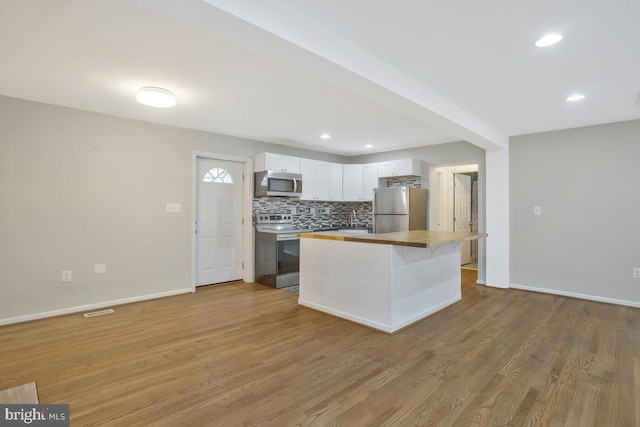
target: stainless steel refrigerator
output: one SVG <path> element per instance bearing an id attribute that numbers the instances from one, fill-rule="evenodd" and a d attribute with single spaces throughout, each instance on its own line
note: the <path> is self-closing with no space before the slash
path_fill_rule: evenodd
<path id="1" fill-rule="evenodd" d="M 415 230 L 420 229 L 427 230 L 427 190 L 405 186 L 399 187 L 391 187 L 374 189 L 373 209 L 373 233 L 382 233 Z"/>

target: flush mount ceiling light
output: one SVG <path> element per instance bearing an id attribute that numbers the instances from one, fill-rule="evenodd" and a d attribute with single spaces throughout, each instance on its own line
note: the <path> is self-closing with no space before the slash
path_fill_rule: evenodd
<path id="1" fill-rule="evenodd" d="M 365 147 L 366 148 L 368 149 L 373 148 L 373 145 L 371 144 L 366 144 Z"/>
<path id="2" fill-rule="evenodd" d="M 579 101 L 584 99 L 585 97 L 585 95 L 579 94 L 574 94 L 566 98 L 566 101 L 573 102 Z"/>
<path id="3" fill-rule="evenodd" d="M 330 139 L 331 137 L 331 135 L 327 133 L 323 133 L 320 137 L 322 139 Z"/>
<path id="4" fill-rule="evenodd" d="M 139 102 L 145 105 L 160 108 L 168 108 L 176 105 L 175 97 L 172 92 L 162 88 L 149 86 L 140 88 L 135 99 Z"/>
<path id="5" fill-rule="evenodd" d="M 545 47 L 553 45 L 557 43 L 562 40 L 563 36 L 559 34 L 548 34 L 539 39 L 534 43 L 538 47 Z"/>

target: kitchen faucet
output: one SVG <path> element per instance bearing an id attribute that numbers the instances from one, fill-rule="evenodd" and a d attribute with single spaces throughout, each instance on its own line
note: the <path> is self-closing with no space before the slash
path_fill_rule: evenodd
<path id="1" fill-rule="evenodd" d="M 356 212 L 354 208 L 350 214 L 350 221 L 349 223 L 350 227 L 353 227 L 356 221 Z"/>

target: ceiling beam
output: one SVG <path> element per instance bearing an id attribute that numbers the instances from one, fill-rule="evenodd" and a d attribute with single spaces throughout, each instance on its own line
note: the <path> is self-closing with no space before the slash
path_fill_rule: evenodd
<path id="1" fill-rule="evenodd" d="M 277 0 L 268 1 L 204 0 L 205 2 L 254 26 L 275 35 L 278 39 L 268 38 L 258 41 L 259 53 L 271 57 L 299 70 L 336 85 L 407 115 L 428 125 L 451 134 L 463 140 L 486 149 L 504 148 L 508 146 L 508 135 L 493 128 L 445 98 L 347 40 L 330 31 L 315 21 Z M 257 45 L 247 46 L 247 35 L 234 40 L 241 40 L 245 47 L 256 50 Z"/>

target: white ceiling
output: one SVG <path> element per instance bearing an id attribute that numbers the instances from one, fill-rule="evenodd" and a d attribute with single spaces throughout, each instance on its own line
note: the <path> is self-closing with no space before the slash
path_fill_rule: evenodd
<path id="1" fill-rule="evenodd" d="M 348 155 L 464 140 L 487 148 L 504 145 L 509 135 L 514 135 L 640 118 L 640 109 L 636 104 L 640 87 L 639 24 L 640 2 L 636 0 L 538 0 L 534 1 L 490 0 L 426 0 L 215 0 L 121 0 L 99 1 L 73 0 L 0 0 L 0 94 L 102 113 Z M 136 89 L 149 85 L 167 88 L 177 94 L 178 106 L 164 110 L 146 107 L 135 102 Z M 534 47 L 535 39 L 549 32 L 561 32 L 565 38 L 559 45 L 543 49 Z M 576 91 L 588 97 L 579 103 L 566 103 L 565 98 Z M 326 142 L 318 136 L 327 131 L 334 137 Z M 365 150 L 366 142 L 375 146 Z"/>

